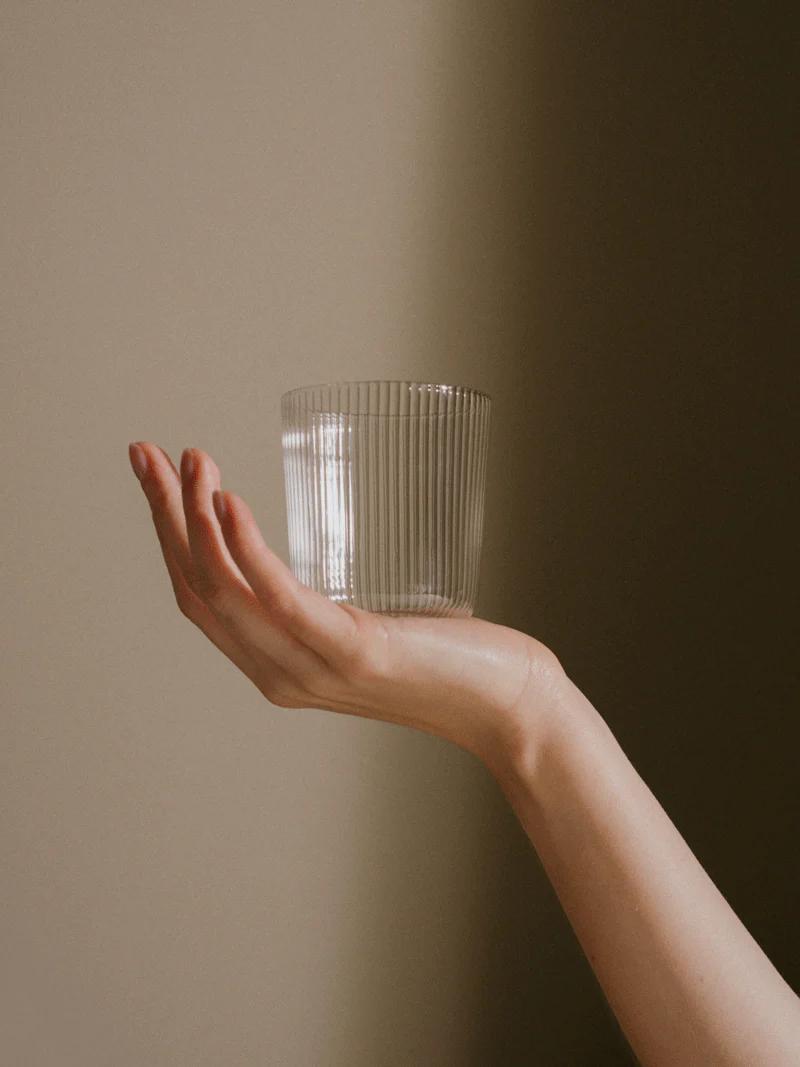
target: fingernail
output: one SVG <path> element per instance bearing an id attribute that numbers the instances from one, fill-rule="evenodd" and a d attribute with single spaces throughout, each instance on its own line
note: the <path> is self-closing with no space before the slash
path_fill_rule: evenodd
<path id="1" fill-rule="evenodd" d="M 227 511 L 225 501 L 222 492 L 219 490 L 214 490 L 212 494 L 212 500 L 215 512 L 219 522 L 221 523 L 224 521 Z"/>
<path id="2" fill-rule="evenodd" d="M 187 448 L 183 450 L 181 461 L 181 473 L 182 477 L 187 479 L 192 477 L 195 467 L 195 461 L 191 449 Z"/>
<path id="3" fill-rule="evenodd" d="M 129 444 L 129 459 L 134 472 L 140 481 L 147 470 L 147 458 L 145 453 L 138 443 L 133 442 Z"/>

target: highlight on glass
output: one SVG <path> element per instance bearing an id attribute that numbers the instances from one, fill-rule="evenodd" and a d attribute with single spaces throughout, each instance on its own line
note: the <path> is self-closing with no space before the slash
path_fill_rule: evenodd
<path id="1" fill-rule="evenodd" d="M 365 610 L 393 615 L 472 616 L 475 608 L 483 533 L 486 471 L 490 428 L 491 397 L 467 386 L 401 381 L 350 381 L 295 388 L 281 396 L 282 442 L 291 568 L 297 579 L 335 601 L 349 603 Z"/>

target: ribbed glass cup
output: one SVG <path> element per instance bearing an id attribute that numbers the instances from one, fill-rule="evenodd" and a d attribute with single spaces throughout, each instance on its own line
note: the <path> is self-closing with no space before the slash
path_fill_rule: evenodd
<path id="1" fill-rule="evenodd" d="M 399 381 L 355 381 L 296 388 L 281 397 L 282 439 L 291 568 L 297 579 L 334 601 L 350 603 L 365 610 L 393 615 L 472 616 L 477 592 L 482 541 L 491 397 L 465 386 Z"/>

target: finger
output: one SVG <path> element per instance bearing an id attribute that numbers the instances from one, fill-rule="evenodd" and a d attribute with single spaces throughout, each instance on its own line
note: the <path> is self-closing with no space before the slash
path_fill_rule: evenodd
<path id="1" fill-rule="evenodd" d="M 334 602 L 297 580 L 291 570 L 266 544 L 248 505 L 234 493 L 220 491 L 214 494 L 214 504 L 225 541 L 242 574 L 271 617 L 305 644 L 314 649 L 329 663 L 339 662 L 357 647 L 359 636 L 355 615 L 344 610 Z"/>
<path id="2" fill-rule="evenodd" d="M 292 633 L 283 628 L 282 621 L 271 616 L 254 592 L 229 552 L 213 508 L 212 494 L 220 485 L 219 470 L 210 456 L 198 449 L 185 449 L 181 463 L 182 498 L 191 558 L 191 578 L 189 584 L 228 630 L 248 652 L 267 655 L 291 675 L 301 675 L 319 665 L 319 656 Z"/>
<path id="3" fill-rule="evenodd" d="M 266 663 L 262 662 L 260 669 L 251 657 L 227 632 L 203 603 L 188 589 L 182 572 L 169 549 L 162 542 L 162 551 L 178 605 L 182 614 L 195 624 L 216 647 L 234 663 L 254 684 L 259 685 L 263 680 Z"/>
<path id="4" fill-rule="evenodd" d="M 188 585 L 185 573 L 191 558 L 184 519 L 179 476 L 167 453 L 158 446 L 141 441 L 137 446 L 144 457 L 146 467 L 139 480 L 151 507 L 152 518 L 177 604 L 181 613 L 202 630 L 208 638 L 255 683 L 257 673 L 256 664 L 243 648 L 230 636 L 210 610 Z"/>

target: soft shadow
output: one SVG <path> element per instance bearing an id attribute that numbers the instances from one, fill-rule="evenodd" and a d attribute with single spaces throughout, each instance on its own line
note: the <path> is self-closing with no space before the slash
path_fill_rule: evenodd
<path id="1" fill-rule="evenodd" d="M 430 363 L 444 376 L 489 390 L 494 403 L 480 615 L 535 634 L 557 652 L 570 675 L 600 709 L 625 749 L 749 928 L 788 979 L 797 981 L 798 937 L 791 899 L 799 871 L 787 796 L 795 789 L 793 649 L 785 580 L 795 569 L 786 488 L 797 467 L 789 372 L 779 365 L 792 274 L 779 220 L 791 201 L 781 162 L 789 144 L 790 34 L 752 14 L 720 9 L 486 2 L 450 10 L 441 68 L 440 193 L 429 214 L 436 257 L 427 283 Z M 387 727 L 371 776 L 369 901 L 358 899 L 363 942 L 356 947 L 354 1020 L 367 1064 L 608 1064 L 634 1062 L 527 840 L 491 779 L 474 760 L 436 741 Z M 433 988 L 444 955 L 461 973 L 452 989 Z"/>

